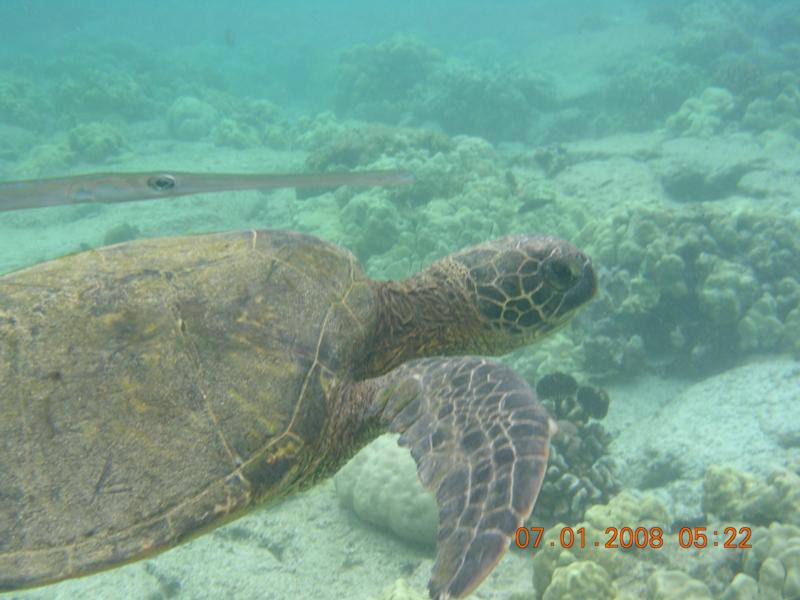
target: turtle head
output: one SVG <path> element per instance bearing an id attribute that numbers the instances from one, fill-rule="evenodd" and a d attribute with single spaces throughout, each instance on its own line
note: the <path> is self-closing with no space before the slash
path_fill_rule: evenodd
<path id="1" fill-rule="evenodd" d="M 363 373 L 372 375 L 384 373 L 407 360 L 424 356 L 468 354 L 503 354 L 534 342 L 563 326 L 594 296 L 597 287 L 596 276 L 589 258 L 567 242 L 550 236 L 514 235 L 479 244 L 438 260 L 421 272 L 405 280 L 382 282 L 377 286 L 380 302 L 378 326 L 365 353 L 368 357 Z"/>
<path id="2" fill-rule="evenodd" d="M 457 273 L 456 285 L 465 285 L 468 302 L 474 305 L 479 317 L 475 351 L 490 354 L 501 354 L 531 343 L 563 326 L 594 296 L 597 286 L 596 275 L 589 258 L 569 243 L 554 237 L 539 235 L 513 235 L 490 241 L 468 248 L 434 263 L 430 269 L 449 271 L 449 280 Z"/>

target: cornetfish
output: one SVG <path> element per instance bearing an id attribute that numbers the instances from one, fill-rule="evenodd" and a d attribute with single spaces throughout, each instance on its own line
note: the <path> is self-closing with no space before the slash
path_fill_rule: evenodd
<path id="1" fill-rule="evenodd" d="M 386 186 L 412 183 L 415 179 L 410 172 L 402 170 L 374 170 L 353 172 L 312 174 L 255 174 L 164 172 L 104 173 L 19 181 L 0 182 L 0 211 L 86 203 L 113 203 L 162 198 L 169 198 L 191 194 L 243 190 L 286 188 L 334 187 L 343 185 L 360 186 Z"/>

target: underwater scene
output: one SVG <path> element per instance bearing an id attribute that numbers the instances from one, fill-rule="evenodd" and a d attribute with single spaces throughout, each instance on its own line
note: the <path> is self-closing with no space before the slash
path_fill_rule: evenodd
<path id="1" fill-rule="evenodd" d="M 0 5 L 0 599 L 473 600 L 800 600 L 800 4 L 794 0 L 410 0 L 403 2 L 295 0 L 4 0 Z"/>

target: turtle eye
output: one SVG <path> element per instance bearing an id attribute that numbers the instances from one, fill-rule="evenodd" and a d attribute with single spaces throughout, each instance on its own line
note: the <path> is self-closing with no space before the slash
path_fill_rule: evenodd
<path id="1" fill-rule="evenodd" d="M 575 262 L 562 257 L 552 259 L 546 263 L 547 269 L 548 277 L 554 285 L 560 289 L 566 289 L 572 286 L 576 281 L 580 272 L 580 268 Z"/>

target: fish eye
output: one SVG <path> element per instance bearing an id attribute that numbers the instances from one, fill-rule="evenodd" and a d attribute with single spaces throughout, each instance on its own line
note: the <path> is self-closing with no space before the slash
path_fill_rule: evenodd
<path id="1" fill-rule="evenodd" d="M 160 174 L 150 177 L 147 181 L 147 185 L 152 189 L 159 192 L 167 191 L 173 189 L 176 185 L 176 181 L 173 176 L 166 174 Z"/>

